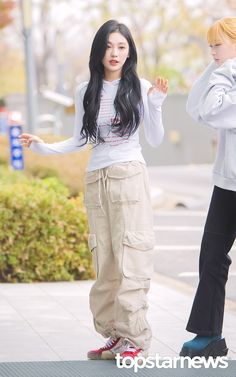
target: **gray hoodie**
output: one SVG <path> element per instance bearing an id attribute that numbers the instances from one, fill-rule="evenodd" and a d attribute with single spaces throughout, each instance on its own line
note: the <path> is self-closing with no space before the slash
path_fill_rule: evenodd
<path id="1" fill-rule="evenodd" d="M 217 66 L 213 61 L 194 84 L 189 94 L 186 109 L 190 116 L 199 123 L 212 127 L 218 130 L 219 139 L 216 158 L 213 171 L 213 183 L 217 186 L 229 190 L 236 191 L 236 58 L 225 61 L 221 66 Z"/>

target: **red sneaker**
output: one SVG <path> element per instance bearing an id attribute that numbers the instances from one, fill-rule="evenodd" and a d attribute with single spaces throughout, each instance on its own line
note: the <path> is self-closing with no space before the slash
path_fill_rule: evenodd
<path id="1" fill-rule="evenodd" d="M 124 344 L 123 342 L 123 351 L 120 355 L 122 359 L 127 358 L 125 362 L 128 364 L 131 362 L 131 359 L 135 359 L 137 357 L 144 356 L 142 357 L 147 357 L 147 353 L 145 351 L 144 353 L 142 349 L 136 347 L 131 341 L 127 340 L 126 339 Z"/>
<path id="2" fill-rule="evenodd" d="M 88 359 L 95 360 L 110 360 L 115 359 L 116 353 L 119 353 L 123 351 L 122 343 L 122 339 L 120 338 L 114 338 L 110 337 L 107 341 L 104 347 L 103 347 L 89 351 L 87 354 Z"/>

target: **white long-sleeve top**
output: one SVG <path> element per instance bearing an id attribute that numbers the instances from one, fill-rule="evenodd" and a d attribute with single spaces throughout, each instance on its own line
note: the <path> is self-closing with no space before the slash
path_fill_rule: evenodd
<path id="1" fill-rule="evenodd" d="M 236 191 L 236 58 L 232 59 L 228 59 L 221 66 L 217 66 L 213 61 L 194 84 L 189 94 L 187 105 L 187 112 L 198 122 L 212 127 L 218 130 L 219 141 L 218 145 L 216 158 L 213 171 L 213 181 L 216 186 L 229 190 Z"/>
<path id="2" fill-rule="evenodd" d="M 125 136 L 121 138 L 112 132 L 112 121 L 115 116 L 114 102 L 120 80 L 109 81 L 103 80 L 103 86 L 101 94 L 100 108 L 97 121 L 100 134 L 106 143 L 92 144 L 92 151 L 87 171 L 91 171 L 109 166 L 116 163 L 137 160 L 145 163 L 141 150 L 139 139 L 139 129 L 129 137 Z M 161 106 L 166 96 L 165 94 L 156 91 L 146 95 L 151 85 L 147 80 L 140 79 L 143 104 L 143 120 L 146 139 L 151 146 L 156 147 L 160 145 L 163 139 L 164 133 L 162 118 Z M 82 149 L 84 141 L 80 135 L 83 124 L 83 117 L 84 113 L 83 102 L 84 95 L 87 88 L 87 82 L 79 85 L 76 91 L 75 100 L 76 111 L 73 137 L 61 142 L 53 143 L 49 144 L 43 143 L 32 142 L 30 149 L 39 154 L 51 154 L 76 152 Z"/>

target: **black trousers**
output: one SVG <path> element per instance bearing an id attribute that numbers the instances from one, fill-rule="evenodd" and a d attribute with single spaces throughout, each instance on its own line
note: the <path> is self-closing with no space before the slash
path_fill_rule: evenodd
<path id="1" fill-rule="evenodd" d="M 204 336 L 220 335 L 222 331 L 225 301 L 225 287 L 228 277 L 228 271 L 231 263 L 231 259 L 228 254 L 234 242 L 236 235 L 236 192 L 219 188 L 215 186 L 213 192 L 202 239 L 199 266 L 199 283 L 193 304 L 189 320 L 186 329 L 190 332 Z"/>

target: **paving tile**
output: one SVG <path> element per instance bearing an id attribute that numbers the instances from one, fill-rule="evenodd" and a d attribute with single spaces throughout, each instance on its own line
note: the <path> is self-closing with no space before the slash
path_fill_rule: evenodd
<path id="1" fill-rule="evenodd" d="M 94 329 L 92 317 L 89 307 L 89 292 L 93 282 L 89 281 L 79 282 L 39 283 L 29 284 L 0 284 L 0 362 L 9 361 L 29 361 L 86 360 L 87 351 L 104 345 L 105 341 Z M 178 355 L 183 342 L 191 339 L 192 335 L 185 330 L 186 324 L 192 303 L 193 296 L 154 281 L 149 292 L 149 305 L 148 318 L 153 331 L 153 338 L 150 350 L 151 355 L 158 354 L 162 357 L 167 356 L 173 357 Z M 236 360 L 236 334 L 234 330 L 236 326 L 236 312 L 226 309 L 224 327 L 224 331 L 230 351 L 228 356 Z"/>

